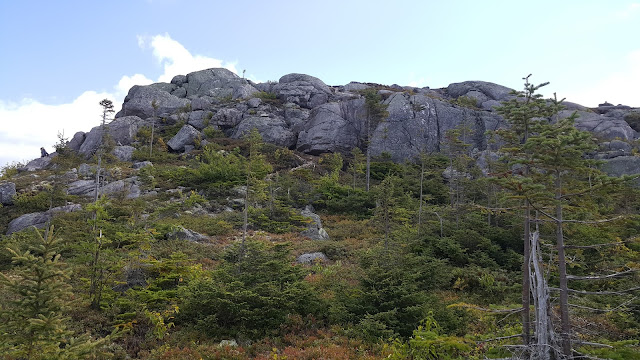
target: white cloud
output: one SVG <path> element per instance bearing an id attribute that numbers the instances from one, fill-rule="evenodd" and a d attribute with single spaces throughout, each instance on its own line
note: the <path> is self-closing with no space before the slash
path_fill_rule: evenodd
<path id="1" fill-rule="evenodd" d="M 64 133 L 65 137 L 71 137 L 76 130 L 83 129 L 87 130 L 98 124 L 99 118 L 98 105 L 99 101 L 105 98 L 113 99 L 113 94 L 90 91 L 86 91 L 71 103 L 59 105 L 46 105 L 32 99 L 25 99 L 20 104 L 0 102 L 0 119 L 3 119 L 3 125 L 0 131 L 0 165 L 15 161 L 24 162 L 39 156 L 39 148 L 44 147 L 51 151 L 53 146 L 57 141 L 57 133 Z"/>
<path id="2" fill-rule="evenodd" d="M 158 81 L 163 82 L 170 82 L 175 75 L 186 74 L 195 70 L 211 68 L 226 68 L 237 74 L 234 63 L 226 63 L 221 60 L 198 55 L 193 55 L 181 44 L 171 38 L 168 34 L 153 36 L 150 40 L 143 38 L 142 48 L 146 47 L 149 42 L 153 51 L 153 55 L 164 68 L 163 74 L 159 77 Z M 140 36 L 139 38 L 139 46 L 140 44 Z"/>
<path id="3" fill-rule="evenodd" d="M 117 95 L 120 97 L 122 97 L 128 93 L 129 89 L 135 85 L 148 85 L 154 82 L 145 76 L 141 74 L 136 74 L 132 76 L 123 76 L 115 87 Z"/>
<path id="4" fill-rule="evenodd" d="M 638 94 L 637 87 L 640 82 L 640 48 L 628 54 L 622 67 L 617 71 L 602 79 L 594 82 L 591 86 L 584 88 L 573 93 L 569 93 L 567 97 L 569 101 L 592 107 L 596 106 L 600 103 L 607 101 L 615 105 L 620 104 L 636 107 L 640 107 L 640 97 Z"/>
<path id="5" fill-rule="evenodd" d="M 639 12 L 640 12 L 640 3 L 631 3 L 624 9 L 616 12 L 615 15 L 618 18 L 622 19 L 626 19 L 633 16 Z"/>
<path id="6" fill-rule="evenodd" d="M 98 124 L 100 116 L 99 101 L 105 98 L 112 100 L 118 111 L 129 89 L 134 85 L 148 85 L 154 81 L 142 74 L 124 75 L 109 92 L 86 91 L 69 104 L 47 105 L 33 99 L 27 98 L 18 103 L 11 103 L 0 100 L 0 118 L 2 122 L 0 129 L 0 167 L 15 161 L 24 162 L 39 156 L 39 147 L 44 146 L 50 153 L 57 140 L 57 134 L 64 131 L 65 137 L 70 138 L 78 131 L 87 131 Z M 169 82 L 173 76 L 213 67 L 224 67 L 236 73 L 235 64 L 204 56 L 192 54 L 183 46 L 167 34 L 150 37 L 138 36 L 138 44 L 143 50 L 151 47 L 153 56 L 163 67 L 163 72 L 156 81 Z"/>

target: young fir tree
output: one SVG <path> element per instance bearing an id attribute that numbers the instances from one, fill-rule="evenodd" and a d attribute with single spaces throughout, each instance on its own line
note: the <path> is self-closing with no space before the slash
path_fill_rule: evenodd
<path id="1" fill-rule="evenodd" d="M 561 356 L 565 358 L 573 358 L 572 335 L 569 307 L 569 295 L 566 251 L 567 247 L 565 230 L 569 223 L 598 223 L 592 219 L 598 216 L 596 208 L 586 214 L 583 208 L 594 204 L 588 204 L 592 195 L 612 189 L 613 184 L 620 182 L 600 174 L 594 161 L 585 156 L 597 148 L 590 132 L 576 130 L 574 123 L 577 116 L 574 112 L 572 116 L 558 120 L 557 115 L 563 107 L 558 99 L 544 100 L 535 93 L 543 84 L 536 86 L 530 85 L 526 77 L 525 92 L 518 94 L 520 100 L 515 99 L 507 103 L 511 107 L 500 111 L 510 115 L 514 125 L 512 129 L 501 131 L 502 138 L 506 143 L 502 150 L 507 156 L 509 168 L 499 183 L 524 200 L 525 218 L 525 262 L 523 266 L 523 278 L 527 280 L 523 285 L 523 309 L 526 315 L 523 320 L 523 333 L 525 344 L 529 344 L 529 267 L 531 262 L 530 237 L 530 211 L 532 207 L 541 215 L 554 224 L 560 297 L 559 297 Z M 544 332 L 539 328 L 536 335 L 539 344 Z M 541 342 L 549 345 L 553 345 L 550 339 Z M 537 306 L 550 306 L 538 303 Z"/>
<path id="2" fill-rule="evenodd" d="M 384 120 L 389 115 L 387 111 L 388 106 L 382 103 L 382 98 L 375 89 L 368 89 L 363 92 L 365 99 L 365 107 L 367 112 L 366 121 L 366 137 L 365 141 L 366 145 L 366 191 L 370 191 L 370 173 L 371 153 L 370 149 L 372 133 L 380 122 Z"/>
<path id="3" fill-rule="evenodd" d="M 87 210 L 93 213 L 93 218 L 89 220 L 92 236 L 87 242 L 80 245 L 82 248 L 80 257 L 88 264 L 89 280 L 89 294 L 91 301 L 91 308 L 99 311 L 103 292 L 110 280 L 110 276 L 115 272 L 116 256 L 113 249 L 108 246 L 113 242 L 103 235 L 102 229 L 106 225 L 106 221 L 110 218 L 106 209 L 107 201 L 103 195 L 97 202 L 87 205 Z"/>
<path id="4" fill-rule="evenodd" d="M 151 160 L 152 154 L 154 137 L 154 133 L 156 120 L 157 116 L 157 111 L 159 107 L 158 101 L 154 99 L 153 101 L 152 99 L 151 105 L 153 109 L 152 122 L 151 132 L 150 141 L 150 151 L 149 156 Z"/>
<path id="5" fill-rule="evenodd" d="M 68 309 L 72 295 L 71 288 L 67 282 L 71 273 L 62 260 L 59 253 L 60 241 L 53 236 L 53 226 L 45 231 L 44 237 L 37 231 L 37 243 L 29 250 L 23 253 L 16 249 L 9 248 L 15 268 L 8 276 L 0 272 L 0 283 L 10 295 L 0 306 L 0 352 L 10 359 L 85 359 L 107 340 L 93 341 L 86 336 L 76 337 L 66 326 L 71 320 L 64 314 Z"/>
<path id="6" fill-rule="evenodd" d="M 498 173 L 497 183 L 511 192 L 523 202 L 523 240 L 524 250 L 522 289 L 522 307 L 523 341 L 524 345 L 528 345 L 531 339 L 530 322 L 530 281 L 528 268 L 530 263 L 530 218 L 531 206 L 524 194 L 533 184 L 529 176 L 529 169 L 531 158 L 530 151 L 524 148 L 524 144 L 528 141 L 531 131 L 531 127 L 535 120 L 546 118 L 552 115 L 554 110 L 550 104 L 541 97 L 543 96 L 535 92 L 549 82 L 536 85 L 529 83 L 529 76 L 525 77 L 524 91 L 513 92 L 514 97 L 510 100 L 503 102 L 501 107 L 497 109 L 498 113 L 503 116 L 510 128 L 497 131 L 504 144 L 499 151 L 505 155 L 505 159 L 508 167 L 502 173 Z"/>
<path id="7" fill-rule="evenodd" d="M 471 129 L 465 122 L 455 128 L 449 130 L 445 133 L 444 148 L 449 160 L 449 164 L 448 168 L 449 176 L 448 182 L 449 186 L 450 203 L 452 211 L 456 214 L 456 226 L 459 226 L 460 215 L 461 211 L 461 205 L 464 201 L 464 189 L 468 184 L 470 167 L 473 161 L 468 153 L 470 145 L 466 140 L 470 137 Z"/>
<path id="8" fill-rule="evenodd" d="M 249 142 L 249 155 L 246 161 L 246 186 L 243 216 L 243 232 L 240 255 L 243 256 L 247 234 L 250 202 L 263 200 L 265 197 L 265 190 L 266 186 L 263 180 L 266 175 L 272 171 L 272 167 L 266 160 L 264 156 L 261 152 L 262 144 L 263 146 L 262 138 L 257 129 L 253 128 L 249 134 L 245 136 L 245 140 Z"/>
<path id="9" fill-rule="evenodd" d="M 106 123 L 110 120 L 109 115 L 114 112 L 113 108 L 113 104 L 111 100 L 108 99 L 104 99 L 99 103 L 102 107 L 102 114 L 101 127 L 102 139 L 97 151 L 98 163 L 96 171 L 95 200 L 96 202 L 99 198 L 100 182 L 101 164 L 102 160 L 102 156 L 105 150 L 106 128 Z"/>
<path id="10" fill-rule="evenodd" d="M 526 195 L 531 205 L 535 205 L 537 209 L 555 223 L 555 238 L 558 260 L 558 273 L 560 293 L 561 334 L 562 346 L 562 354 L 568 358 L 572 358 L 571 336 L 572 332 L 569 315 L 569 298 L 567 278 L 567 262 L 565 254 L 565 239 L 564 230 L 567 220 L 567 210 L 573 197 L 584 196 L 593 185 L 587 180 L 594 171 L 594 161 L 584 157 L 587 152 L 595 150 L 596 146 L 590 133 L 576 129 L 574 125 L 576 113 L 569 117 L 553 122 L 541 121 L 535 122 L 532 127 L 533 132 L 523 147 L 531 154 L 531 164 L 530 171 L 535 183 L 544 187 L 543 191 L 533 192 Z M 557 113 L 560 108 L 559 103 L 555 99 L 551 104 Z M 554 211 L 547 213 L 542 210 L 542 206 L 550 206 Z"/>
<path id="11" fill-rule="evenodd" d="M 352 186 L 355 191 L 357 184 L 358 174 L 363 174 L 363 168 L 364 156 L 362 152 L 358 147 L 354 147 L 351 152 L 353 157 L 351 162 L 349 166 L 349 170 L 352 174 L 353 182 Z"/>

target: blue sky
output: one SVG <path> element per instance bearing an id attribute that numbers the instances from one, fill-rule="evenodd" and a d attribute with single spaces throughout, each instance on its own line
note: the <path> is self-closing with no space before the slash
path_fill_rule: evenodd
<path id="1" fill-rule="evenodd" d="M 119 109 L 130 85 L 170 80 L 172 76 L 209 67 L 227 67 L 256 81 L 278 80 L 282 75 L 295 72 L 314 75 L 330 85 L 339 85 L 354 81 L 420 86 L 445 87 L 450 83 L 468 80 L 485 80 L 520 89 L 522 77 L 533 72 L 533 82 L 551 81 L 546 93 L 556 92 L 570 101 L 593 107 L 604 100 L 640 107 L 640 1 L 391 1 L 361 0 L 287 1 L 180 1 L 176 0 L 70 1 L 0 0 L 0 165 L 38 157 L 40 145 L 50 149 L 61 130 L 70 138 L 76 131 L 86 131 L 98 124 L 101 98 L 110 97 Z"/>

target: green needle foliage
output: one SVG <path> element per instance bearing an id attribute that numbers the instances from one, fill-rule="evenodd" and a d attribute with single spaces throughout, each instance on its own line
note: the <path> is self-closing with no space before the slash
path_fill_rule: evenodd
<path id="1" fill-rule="evenodd" d="M 10 295 L 9 299 L 3 302 L 0 309 L 0 350 L 6 359 L 77 359 L 88 358 L 106 339 L 94 341 L 85 336 L 75 337 L 67 327 L 70 319 L 65 315 L 72 295 L 71 288 L 67 283 L 70 273 L 58 252 L 60 243 L 53 235 L 53 226 L 45 231 L 44 237 L 37 231 L 37 244 L 23 254 L 16 249 L 9 248 L 15 269 L 10 275 L 0 274 L 0 282 Z"/>

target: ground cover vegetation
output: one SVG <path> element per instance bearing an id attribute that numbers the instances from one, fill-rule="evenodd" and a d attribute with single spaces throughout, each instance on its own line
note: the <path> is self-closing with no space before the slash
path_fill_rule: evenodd
<path id="1" fill-rule="evenodd" d="M 404 163 L 393 163 L 388 155 L 373 156 L 368 150 L 369 135 L 349 154 L 326 154 L 316 157 L 263 143 L 256 131 L 237 141 L 213 130 L 205 132 L 207 144 L 187 154 L 168 153 L 165 142 L 179 130 L 155 118 L 149 129 L 141 128 L 134 160 L 154 162 L 138 171 L 100 150 L 89 163 L 97 166 L 97 173 L 128 174 L 136 172 L 146 195 L 133 199 L 117 196 L 86 198 L 66 194 L 59 183 L 64 173 L 86 161 L 72 152 L 58 151 L 55 170 L 39 170 L 38 178 L 6 168 L 2 175 L 20 190 L 13 204 L 0 208 L 0 231 L 4 233 L 11 218 L 72 202 L 82 204 L 82 210 L 55 216 L 44 230 L 32 228 L 6 236 L 0 242 L 0 359 L 450 359 L 521 358 L 556 359 L 583 358 L 640 359 L 639 230 L 640 191 L 627 178 L 613 179 L 603 175 L 589 155 L 596 147 L 591 134 L 574 129 L 574 118 L 556 119 L 562 101 L 543 99 L 535 93 L 546 84 L 532 85 L 526 77 L 524 89 L 499 110 L 511 127 L 490 134 L 501 157 L 489 163 L 484 176 L 471 155 L 469 129 L 463 126 L 449 131 L 440 153 L 425 153 Z M 303 235 L 311 220 L 300 213 L 309 204 L 321 218 L 329 239 L 313 240 Z M 375 92 L 364 93 L 369 108 L 368 127 L 385 120 L 385 104 Z M 296 262 L 298 255 L 321 252 L 327 257 L 306 263 Z M 174 235 L 185 229 L 204 235 L 195 242 Z M 108 116 L 109 104 L 102 104 L 104 117 Z M 276 101 L 265 92 L 260 99 Z"/>

